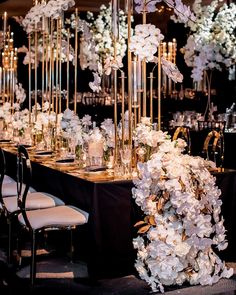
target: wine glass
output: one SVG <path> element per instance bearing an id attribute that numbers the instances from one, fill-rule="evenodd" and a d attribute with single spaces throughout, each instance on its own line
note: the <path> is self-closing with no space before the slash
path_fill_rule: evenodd
<path id="1" fill-rule="evenodd" d="M 129 169 L 131 161 L 132 155 L 132 150 L 130 146 L 129 145 L 125 145 L 120 151 L 121 161 L 124 166 L 124 177 L 127 178 L 129 177 L 130 173 Z"/>

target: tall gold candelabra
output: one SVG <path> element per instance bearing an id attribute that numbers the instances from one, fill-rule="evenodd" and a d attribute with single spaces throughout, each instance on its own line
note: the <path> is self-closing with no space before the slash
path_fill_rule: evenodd
<path id="1" fill-rule="evenodd" d="M 13 36 L 14 36 L 13 32 L 10 32 L 10 27 L 7 31 L 6 25 L 7 27 L 7 13 L 4 13 L 4 30 L 3 35 L 4 39 L 2 55 L 2 63 L 0 67 L 0 95 L 2 99 L 2 103 L 9 102 L 11 106 L 11 111 L 13 112 L 14 97 L 15 87 L 17 72 L 17 59 L 18 61 L 17 52 L 17 48 L 14 48 L 14 40 Z"/>

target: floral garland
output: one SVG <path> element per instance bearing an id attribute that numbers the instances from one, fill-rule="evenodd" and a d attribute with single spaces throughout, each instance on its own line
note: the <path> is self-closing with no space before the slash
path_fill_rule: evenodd
<path id="1" fill-rule="evenodd" d="M 225 237 L 225 229 L 223 225 L 223 220 L 220 216 L 221 206 L 220 191 L 215 184 L 215 179 L 207 169 L 215 164 L 201 158 L 181 154 L 186 145 L 184 141 L 180 139 L 172 141 L 163 133 L 158 144 L 158 150 L 146 163 L 138 163 L 139 178 L 134 181 L 135 186 L 132 191 L 133 195 L 138 206 L 140 206 L 145 216 L 144 220 L 137 223 L 139 236 L 133 240 L 134 248 L 138 250 L 135 266 L 141 278 L 149 284 L 153 291 L 165 292 L 163 285 L 181 285 L 185 282 L 192 284 L 210 285 L 216 283 L 221 278 L 229 278 L 233 273 L 233 269 L 227 269 L 225 265 L 214 252 L 213 247 L 222 250 L 228 246 Z"/>
<path id="2" fill-rule="evenodd" d="M 232 3 L 228 6 L 226 3 L 217 10 L 222 1 L 218 0 L 212 1 L 208 6 L 201 6 L 201 0 L 196 0 L 193 5 L 193 9 L 196 16 L 196 21 L 194 22 L 189 21 L 187 25 L 190 29 L 190 34 L 187 40 L 187 44 L 183 48 L 185 61 L 188 66 L 193 68 L 191 77 L 192 77 L 194 81 L 201 81 L 203 77 L 203 72 L 206 70 L 213 70 L 211 69 L 221 70 L 225 68 L 229 69 L 229 80 L 234 74 L 234 68 L 236 61 L 236 39 L 235 35 L 236 23 L 236 4 Z"/>

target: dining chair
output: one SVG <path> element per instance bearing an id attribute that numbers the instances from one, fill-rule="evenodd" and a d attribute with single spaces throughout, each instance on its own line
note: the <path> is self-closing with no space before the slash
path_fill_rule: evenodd
<path id="1" fill-rule="evenodd" d="M 223 167 L 224 157 L 224 139 L 223 132 L 214 130 L 211 130 L 207 135 L 204 141 L 203 148 L 203 156 L 208 160 L 209 160 L 213 161 L 216 165 L 216 167 L 220 167 L 221 168 Z"/>
<path id="2" fill-rule="evenodd" d="M 30 282 L 33 287 L 35 281 L 36 275 L 36 258 L 37 240 L 39 233 L 46 231 L 63 230 L 70 230 L 71 232 L 79 226 L 87 223 L 89 215 L 88 213 L 76 207 L 68 205 L 57 206 L 45 209 L 31 210 L 27 210 L 26 206 L 29 196 L 28 191 L 30 184 L 32 175 L 31 170 L 31 164 L 27 150 L 23 146 L 19 146 L 17 156 L 17 181 L 18 201 L 18 205 L 20 209 L 20 214 L 18 215 L 18 219 L 21 225 L 30 233 L 31 241 L 31 254 L 30 277 Z M 73 246 L 71 243 L 71 256 L 73 256 Z M 25 185 L 23 188 L 23 178 L 25 181 Z"/>
<path id="3" fill-rule="evenodd" d="M 189 127 L 181 126 L 180 126 L 176 128 L 172 138 L 172 140 L 176 140 L 176 139 L 180 138 L 186 141 L 187 145 L 186 149 L 186 153 L 191 154 L 191 144 L 190 129 Z"/>
<path id="4" fill-rule="evenodd" d="M 15 181 L 7 183 L 4 183 L 6 168 L 6 162 L 4 152 L 0 147 L 0 207 L 3 214 L 6 218 L 8 226 L 8 263 L 12 262 L 11 261 L 11 257 L 12 249 L 11 251 L 12 237 L 12 223 L 14 219 L 19 213 L 18 201 L 17 194 L 17 182 Z M 32 190 L 28 192 L 28 197 L 26 205 L 26 210 L 31 210 L 45 208 L 53 207 L 57 206 L 64 205 L 64 202 L 55 196 L 47 193 L 37 192 L 31 188 L 29 189 Z M 22 188 L 26 187 L 25 186 L 24 182 L 22 182 Z"/>

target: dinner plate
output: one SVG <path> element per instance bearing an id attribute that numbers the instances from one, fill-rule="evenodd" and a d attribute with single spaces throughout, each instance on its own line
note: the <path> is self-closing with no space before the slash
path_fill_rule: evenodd
<path id="1" fill-rule="evenodd" d="M 11 141 L 11 139 L 0 139 L 0 143 L 10 143 Z"/>
<path id="2" fill-rule="evenodd" d="M 85 171 L 88 172 L 103 172 L 108 168 L 105 166 L 97 166 L 93 165 L 95 166 L 89 166 L 85 168 Z"/>
<path id="3" fill-rule="evenodd" d="M 85 168 L 85 173 L 92 175 L 98 175 L 106 173 L 106 171 L 107 167 L 105 166 L 90 166 Z"/>
<path id="4" fill-rule="evenodd" d="M 61 167 L 74 165 L 75 164 L 75 160 L 73 158 L 71 159 L 62 159 L 55 161 L 56 166 L 61 166 Z"/>
<path id="5" fill-rule="evenodd" d="M 34 154 L 34 158 L 40 158 L 40 159 L 44 158 L 48 158 L 52 157 L 52 152 L 39 152 Z"/>
<path id="6" fill-rule="evenodd" d="M 26 144 L 19 144 L 23 146 L 28 150 L 30 150 L 34 149 L 34 146 L 33 146 Z M 15 145 L 16 150 L 17 149 L 19 145 Z"/>

